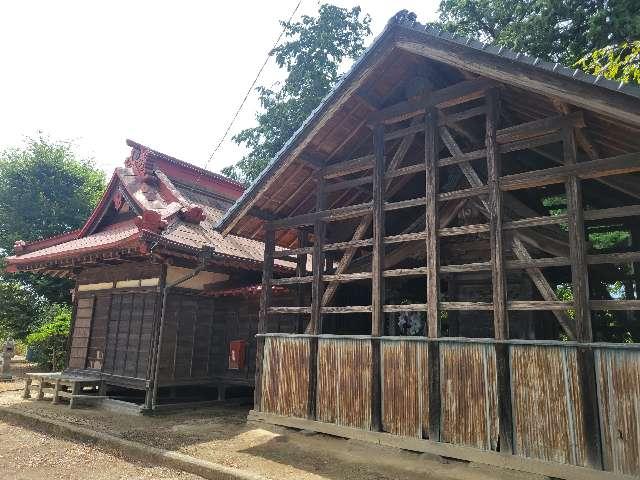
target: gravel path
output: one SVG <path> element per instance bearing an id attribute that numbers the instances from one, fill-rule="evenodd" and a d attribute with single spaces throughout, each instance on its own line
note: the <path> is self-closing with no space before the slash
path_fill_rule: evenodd
<path id="1" fill-rule="evenodd" d="M 66 441 L 19 427 L 0 422 L 0 477 L 4 480 L 84 480 L 89 478 L 93 480 L 148 479 L 202 480 L 201 477 L 161 467 L 132 462 L 98 450 L 88 445 Z"/>
<path id="2" fill-rule="evenodd" d="M 205 460 L 259 474 L 273 480 L 543 480 L 538 476 L 462 462 L 442 463 L 433 457 L 319 434 L 309 434 L 283 428 L 246 424 L 248 408 L 228 405 L 182 411 L 153 417 L 124 415 L 97 409 L 69 409 L 65 404 L 53 405 L 48 401 L 21 400 L 22 379 L 16 378 L 13 382 L 0 384 L 0 406 L 57 421 L 66 422 L 151 446 L 182 453 Z M 0 423 L 0 478 L 47 480 L 60 478 L 100 480 L 126 478 L 136 479 L 159 478 L 195 479 L 199 477 L 179 473 L 162 468 L 131 463 L 97 451 L 86 445 L 67 442 Z M 61 468 L 50 475 L 48 464 L 60 461 Z M 86 475 L 85 465 L 89 465 L 96 474 Z M 35 463 L 23 471 L 20 463 L 26 462 Z M 8 445 L 14 445 L 7 454 Z"/>

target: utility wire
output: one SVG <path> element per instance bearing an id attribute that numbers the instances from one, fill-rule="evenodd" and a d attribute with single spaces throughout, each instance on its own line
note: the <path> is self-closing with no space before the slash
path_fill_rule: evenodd
<path id="1" fill-rule="evenodd" d="M 226 139 L 238 116 L 259 79 L 271 56 L 271 52 L 278 46 L 286 30 L 286 27 L 284 27 L 272 47 L 269 51 L 265 60 L 256 75 L 253 81 L 227 127 L 222 137 L 209 157 L 203 169 L 207 169 L 208 165 Z M 303 0 L 299 0 L 297 4 L 286 23 L 290 23 L 298 10 Z"/>

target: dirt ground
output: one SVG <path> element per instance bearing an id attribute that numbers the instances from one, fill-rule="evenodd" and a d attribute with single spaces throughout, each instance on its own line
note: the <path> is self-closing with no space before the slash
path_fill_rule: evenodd
<path id="1" fill-rule="evenodd" d="M 66 441 L 26 429 L 0 422 L 0 477 L 5 480 L 54 480 L 58 479 L 83 480 L 90 478 L 98 480 L 133 479 L 152 479 L 201 480 L 201 477 L 152 465 L 131 462 L 83 444 Z"/>
<path id="2" fill-rule="evenodd" d="M 28 412 L 59 421 L 65 421 L 141 443 L 183 453 L 206 460 L 256 473 L 275 480 L 317 480 L 321 479 L 380 480 L 404 479 L 409 480 L 541 480 L 543 477 L 462 462 L 443 462 L 431 456 L 320 434 L 305 433 L 290 429 L 246 424 L 247 407 L 219 406 L 156 416 L 134 416 L 87 408 L 70 410 L 65 404 L 53 405 L 47 401 L 21 400 L 21 380 L 4 385 L 5 392 L 0 394 L 0 405 L 9 406 L 14 410 Z M 0 443 L 0 455 L 5 455 L 4 443 Z M 25 476 L 17 478 L 40 478 Z"/>

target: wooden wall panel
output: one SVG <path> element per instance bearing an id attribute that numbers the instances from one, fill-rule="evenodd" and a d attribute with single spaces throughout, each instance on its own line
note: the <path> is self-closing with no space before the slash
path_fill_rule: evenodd
<path id="1" fill-rule="evenodd" d="M 146 379 L 148 372 L 148 363 L 151 346 L 153 326 L 158 299 L 158 293 L 140 292 L 112 293 L 111 298 L 103 371 L 104 373 L 131 378 Z"/>
<path id="2" fill-rule="evenodd" d="M 209 370 L 211 347 L 211 333 L 213 325 L 213 300 L 199 300 L 196 306 L 196 316 L 197 320 L 194 335 L 191 375 L 194 378 L 206 378 L 209 374 Z"/>
<path id="3" fill-rule="evenodd" d="M 98 370 L 102 370 L 104 360 L 106 345 L 107 328 L 109 320 L 109 313 L 111 305 L 111 293 L 101 294 L 95 296 L 95 306 L 92 323 L 87 357 L 86 368 Z M 86 300 L 81 298 L 79 301 Z"/>
<path id="4" fill-rule="evenodd" d="M 381 340 L 382 404 L 382 425 L 383 431 L 399 435 L 423 438 L 423 410 L 428 408 L 428 371 L 426 367 L 427 343 L 417 341 L 389 341 Z M 428 422 L 428 411 L 426 417 Z"/>
<path id="5" fill-rule="evenodd" d="M 308 365 L 310 345 L 309 339 L 302 337 L 295 338 L 267 337 L 265 343 L 263 362 L 262 395 L 260 409 L 265 412 L 294 417 L 305 418 L 307 413 L 309 380 L 308 371 L 300 366 Z"/>
<path id="6" fill-rule="evenodd" d="M 76 314 L 72 336 L 68 368 L 75 369 L 83 369 L 86 367 L 91 325 L 93 315 L 95 298 L 92 295 L 91 297 L 78 299 Z"/>
<path id="7" fill-rule="evenodd" d="M 441 441 L 449 443 L 470 446 L 487 450 L 496 450 L 498 442 L 498 428 L 496 370 L 495 350 L 492 344 L 467 344 L 455 343 L 440 343 L 441 399 Z"/>
<path id="8" fill-rule="evenodd" d="M 196 330 L 197 320 L 196 300 L 194 297 L 184 296 L 181 300 L 176 336 L 176 343 L 174 361 L 174 369 L 173 376 L 174 380 L 179 380 L 191 378 L 191 371 L 193 355 L 194 341 L 194 335 Z"/>
<path id="9" fill-rule="evenodd" d="M 571 347 L 524 345 L 512 345 L 510 350 L 514 427 L 515 453 L 523 456 L 558 462 L 584 466 L 585 462 L 586 448 L 581 419 L 579 382 L 577 376 L 576 351 Z"/>
<path id="10" fill-rule="evenodd" d="M 601 436 L 603 444 L 603 460 L 605 469 L 617 473 L 640 475 L 640 351 L 636 350 L 609 349 L 604 348 L 596 350 L 595 354 L 601 429 Z"/>
<path id="11" fill-rule="evenodd" d="M 318 342 L 318 349 L 317 376 L 318 380 L 317 397 L 317 420 L 369 430 L 371 429 L 371 344 L 369 339 L 352 339 L 320 338 Z"/>

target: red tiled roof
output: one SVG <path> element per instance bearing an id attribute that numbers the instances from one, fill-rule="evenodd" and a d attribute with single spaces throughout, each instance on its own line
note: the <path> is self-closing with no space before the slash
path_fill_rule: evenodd
<path id="1" fill-rule="evenodd" d="M 128 142 L 135 149 L 145 149 L 145 157 L 134 165 L 135 161 L 128 162 L 131 167 L 117 168 L 100 202 L 84 226 L 76 231 L 25 245 L 16 254 L 6 259 L 10 269 L 15 270 L 17 266 L 77 256 L 110 249 L 123 243 L 143 242 L 144 238 L 165 240 L 168 246 L 183 247 L 191 251 L 198 250 L 205 246 L 213 247 L 218 256 L 253 263 L 262 262 L 264 246 L 262 242 L 231 235 L 224 237 L 213 229 L 215 224 L 229 207 L 242 189 L 241 185 L 220 175 L 197 168 L 185 168 L 186 163 L 151 150 L 134 142 Z M 118 194 L 130 204 L 130 209 L 140 215 L 137 221 L 132 220 L 105 226 L 101 224 L 104 215 Z M 174 182 L 168 174 L 181 167 L 183 175 Z M 207 174 L 212 183 L 198 182 L 199 175 Z M 141 167 L 140 163 L 150 157 L 164 159 L 164 163 L 150 160 Z M 278 261 L 276 266 L 281 268 L 288 264 Z M 165 168 L 169 161 L 173 170 Z"/>
<path id="2" fill-rule="evenodd" d="M 66 257 L 99 250 L 111 249 L 115 247 L 136 243 L 139 237 L 139 228 L 130 221 L 115 225 L 108 229 L 94 234 L 37 250 L 22 255 L 7 257 L 8 263 L 17 265 Z"/>

